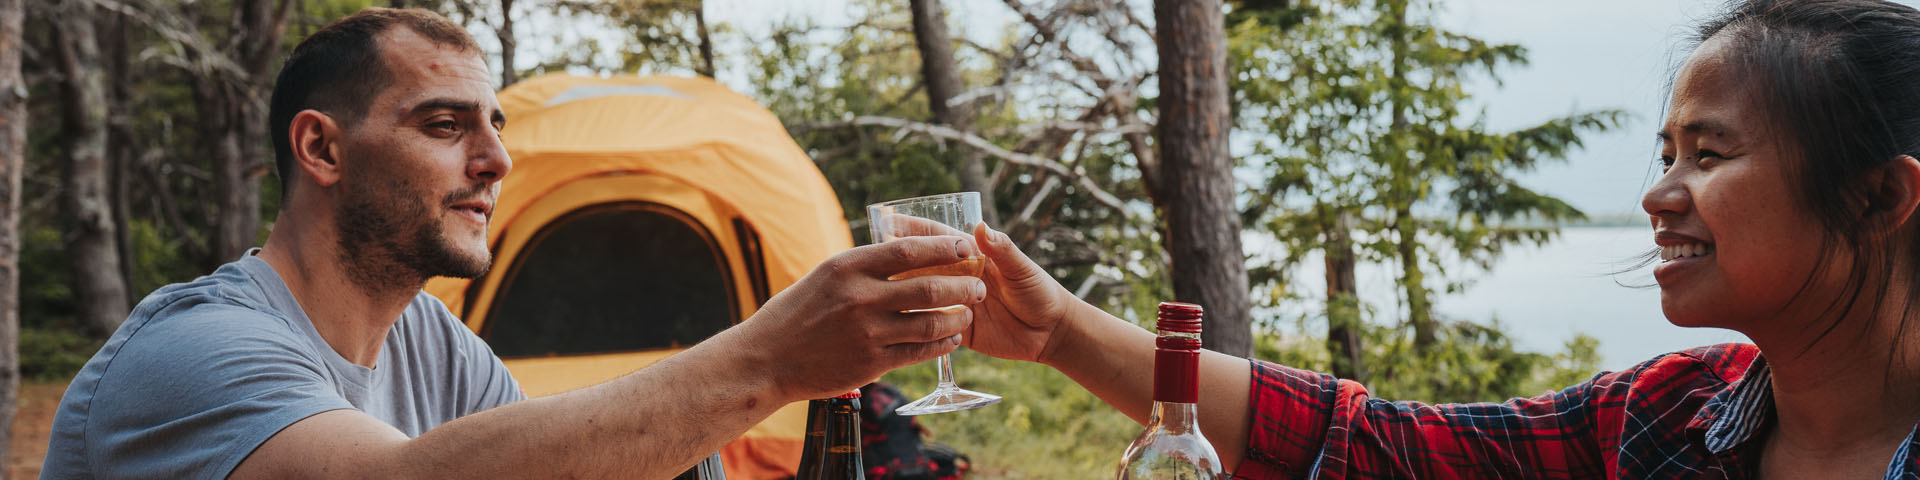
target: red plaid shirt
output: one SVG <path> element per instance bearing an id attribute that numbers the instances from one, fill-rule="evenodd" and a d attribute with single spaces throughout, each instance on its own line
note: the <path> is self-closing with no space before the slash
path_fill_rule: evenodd
<path id="1" fill-rule="evenodd" d="M 1306 478 L 1537 479 L 1657 478 L 1740 479 L 1756 477 L 1761 435 L 1772 415 L 1771 376 L 1756 346 L 1727 343 L 1663 355 L 1624 371 L 1603 373 L 1582 384 L 1534 398 L 1495 403 L 1434 405 L 1373 399 L 1359 383 L 1254 360 L 1251 398 L 1251 428 L 1247 455 L 1235 474 L 1240 479 Z M 1885 479 L 1920 479 L 1920 459 L 1908 455 L 1917 448 L 1911 434 L 1890 463 Z"/>

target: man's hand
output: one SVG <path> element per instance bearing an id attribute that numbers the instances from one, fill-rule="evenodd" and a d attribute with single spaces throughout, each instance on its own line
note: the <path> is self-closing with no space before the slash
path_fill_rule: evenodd
<path id="1" fill-rule="evenodd" d="M 887 278 L 913 269 L 951 264 L 977 254 L 977 248 L 964 236 L 928 236 L 905 238 L 852 249 L 828 259 L 794 285 L 773 298 L 748 321 L 737 327 L 745 342 L 762 357 L 781 398 L 798 399 L 822 398 L 840 394 L 876 379 L 887 371 L 925 361 L 950 352 L 960 344 L 957 337 L 973 319 L 973 309 L 961 308 L 919 313 L 902 313 L 911 310 L 976 304 L 986 296 L 986 284 L 974 277 L 927 276 L 891 281 Z"/>
<path id="2" fill-rule="evenodd" d="M 989 289 L 987 300 L 973 307 L 977 321 L 973 322 L 964 338 L 970 348 L 997 357 L 1046 363 L 1045 358 L 1052 349 L 1054 335 L 1071 308 L 1080 302 L 1046 272 L 1017 248 L 1006 234 L 990 229 L 983 224 L 975 227 L 974 236 L 980 249 L 989 261 L 982 275 Z"/>

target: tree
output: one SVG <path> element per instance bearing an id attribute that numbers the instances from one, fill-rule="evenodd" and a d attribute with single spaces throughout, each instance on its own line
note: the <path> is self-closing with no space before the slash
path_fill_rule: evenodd
<path id="1" fill-rule="evenodd" d="M 75 296 L 80 308 L 81 321 L 94 335 L 103 337 L 113 332 L 126 317 L 130 302 L 122 271 L 117 229 L 110 194 L 108 151 L 108 106 L 102 61 L 94 24 L 96 11 L 92 1 L 68 0 L 57 4 L 54 28 L 63 86 L 61 98 L 67 167 L 64 173 L 64 203 L 68 219 L 69 257 L 73 275 Z"/>
<path id="2" fill-rule="evenodd" d="M 710 37 L 710 32 L 706 20 L 703 0 L 693 10 L 696 27 L 698 46 L 701 62 L 697 70 L 700 75 L 714 79 L 716 72 L 714 64 L 712 43 Z"/>
<path id="3" fill-rule="evenodd" d="M 18 405 L 20 376 L 18 296 L 19 288 L 19 224 L 22 176 L 26 148 L 27 90 L 22 68 L 24 2 L 20 0 L 0 0 L 0 425 L 12 425 Z M 11 427 L 0 431 L 0 451 L 11 451 L 12 440 Z M 0 480 L 8 478 L 6 471 L 0 468 Z"/>
<path id="4" fill-rule="evenodd" d="M 517 48 L 517 41 L 514 31 L 514 16 L 512 7 L 515 0 L 500 0 L 501 22 L 495 33 L 500 45 L 501 69 L 501 81 L 500 88 L 505 89 L 518 81 L 518 73 L 515 66 L 515 56 Z"/>
<path id="5" fill-rule="evenodd" d="M 234 260 L 255 244 L 261 224 L 260 181 L 270 169 L 272 154 L 267 130 L 265 98 L 272 81 L 274 63 L 281 52 L 286 23 L 294 0 L 235 0 L 225 30 L 217 34 L 203 33 L 199 23 L 200 12 L 183 3 L 186 33 L 198 38 L 225 38 L 226 42 L 183 42 L 184 54 L 191 63 L 190 74 L 200 122 L 200 132 L 214 164 L 219 207 L 215 226 L 213 256 L 205 262 L 211 267 Z"/>
<path id="6" fill-rule="evenodd" d="M 921 71 L 928 103 L 934 124 L 947 126 L 961 132 L 968 131 L 972 122 L 967 109 L 953 104 L 955 97 L 961 94 L 964 86 L 953 57 L 953 43 L 947 29 L 944 11 L 939 0 L 911 0 L 913 30 L 922 65 Z M 982 192 L 983 219 L 989 224 L 996 225 L 1000 223 L 982 155 L 972 148 L 960 154 L 960 167 L 957 173 L 961 190 Z"/>
<path id="7" fill-rule="evenodd" d="M 1156 35 L 1159 52 L 1160 113 L 1157 132 L 1163 183 L 1156 187 L 1167 224 L 1167 247 L 1171 255 L 1173 287 L 1177 299 L 1203 305 L 1208 311 L 1202 342 L 1210 349 L 1238 356 L 1251 355 L 1251 328 L 1245 262 L 1240 239 L 1241 223 L 1233 201 L 1237 190 L 1228 149 L 1228 135 L 1232 127 L 1228 104 L 1224 11 L 1219 0 L 1155 0 Z"/>
<path id="8" fill-rule="evenodd" d="M 1441 321 L 1432 312 L 1433 291 L 1455 291 L 1462 281 L 1448 277 L 1442 258 L 1459 257 L 1485 268 L 1510 244 L 1549 241 L 1560 223 L 1581 218 L 1581 213 L 1561 200 L 1526 189 L 1512 177 L 1580 146 L 1580 134 L 1614 127 L 1622 113 L 1607 110 L 1579 113 L 1510 132 L 1491 132 L 1459 108 L 1471 98 L 1462 87 L 1467 74 L 1497 75 L 1499 66 L 1525 63 L 1523 47 L 1493 44 L 1438 29 L 1425 20 L 1431 4 L 1406 0 L 1338 1 L 1309 16 L 1302 26 L 1282 34 L 1255 18 L 1235 25 L 1236 91 L 1251 129 L 1272 139 L 1257 145 L 1248 162 L 1271 173 L 1266 184 L 1252 190 L 1244 219 L 1261 226 L 1292 251 L 1278 268 L 1266 268 L 1258 283 L 1271 285 L 1284 281 L 1274 273 L 1316 251 L 1326 254 L 1328 341 L 1338 371 L 1342 361 L 1359 362 L 1370 349 L 1410 353 L 1422 363 L 1346 369 L 1356 375 L 1375 372 L 1389 382 L 1400 367 L 1432 371 L 1458 365 L 1464 355 L 1444 338 L 1487 340 L 1483 327 Z M 1384 334 L 1351 336 L 1341 328 L 1367 329 L 1351 284 L 1352 260 L 1393 263 L 1398 269 L 1400 324 L 1412 333 L 1405 343 L 1392 327 Z M 1362 345 L 1365 338 L 1377 338 L 1381 345 Z"/>

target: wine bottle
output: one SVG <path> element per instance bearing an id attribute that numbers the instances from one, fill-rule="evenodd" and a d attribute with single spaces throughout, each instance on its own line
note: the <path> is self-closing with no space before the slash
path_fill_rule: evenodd
<path id="1" fill-rule="evenodd" d="M 861 444 L 861 392 L 857 389 L 829 400 L 825 454 L 822 458 L 819 476 L 813 478 L 823 480 L 865 480 Z"/>
<path id="2" fill-rule="evenodd" d="M 1198 395 L 1198 371 L 1202 308 L 1193 304 L 1166 302 L 1159 305 L 1154 371 L 1153 404 L 1150 419 L 1144 431 L 1126 450 L 1115 478 L 1122 480 L 1210 480 L 1224 477 L 1217 453 L 1200 431 L 1196 406 Z"/>
<path id="3" fill-rule="evenodd" d="M 726 480 L 722 462 L 719 454 L 715 453 L 689 470 L 676 477 L 675 480 Z"/>
<path id="4" fill-rule="evenodd" d="M 828 399 L 815 399 L 808 402 L 807 422 L 801 460 L 795 478 L 801 480 L 820 479 L 820 468 L 822 460 L 826 453 L 826 430 L 829 419 L 830 403 Z"/>

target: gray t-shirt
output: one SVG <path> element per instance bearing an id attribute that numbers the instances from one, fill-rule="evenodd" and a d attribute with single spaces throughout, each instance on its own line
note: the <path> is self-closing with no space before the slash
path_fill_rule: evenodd
<path id="1" fill-rule="evenodd" d="M 147 296 L 75 378 L 59 405 L 41 479 L 136 478 L 224 479 L 256 447 L 285 427 L 319 412 L 357 408 L 413 437 L 453 419 L 526 398 L 493 352 L 430 294 L 418 293 L 392 328 L 373 370 L 347 362 L 323 340 L 272 266 L 250 253 L 193 282 L 167 286 Z"/>

